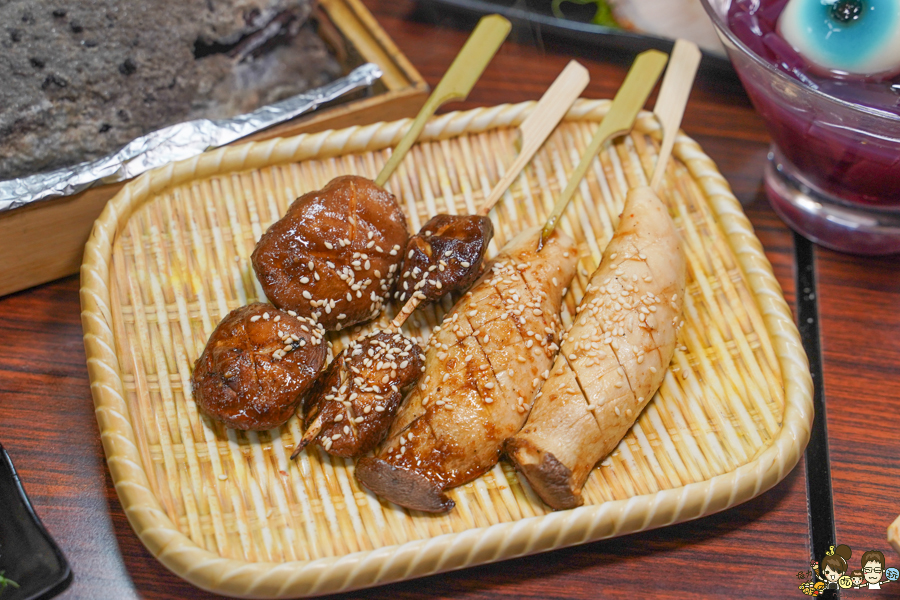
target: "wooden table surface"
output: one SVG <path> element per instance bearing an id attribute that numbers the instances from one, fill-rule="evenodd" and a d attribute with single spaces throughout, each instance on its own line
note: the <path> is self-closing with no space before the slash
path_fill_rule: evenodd
<path id="1" fill-rule="evenodd" d="M 146 551 L 126 521 L 106 467 L 93 412 L 81 336 L 77 276 L 0 299 L 0 440 L 14 460 L 35 508 L 71 563 L 75 580 L 61 597 L 71 599 L 212 598 L 171 574 Z M 808 482 L 804 460 L 779 485 L 750 502 L 716 515 L 659 530 L 349 594 L 343 598 L 629 598 L 642 597 L 779 598 L 799 596 L 797 573 L 807 569 L 810 558 L 810 520 L 807 509 L 807 489 L 828 491 L 828 471 Z M 816 286 L 798 291 L 818 304 L 825 381 L 816 381 L 826 400 L 837 541 L 853 548 L 852 569 L 866 549 L 883 550 L 891 567 L 900 562 L 885 540 L 885 529 L 900 511 L 900 440 L 893 421 L 900 349 L 900 271 L 896 260 L 849 257 L 818 248 L 814 249 Z M 749 215 L 791 306 L 795 306 L 795 238 L 773 212 L 763 195 L 761 179 L 769 138 L 735 78 L 700 75 L 682 126 L 716 161 Z M 543 38 L 529 28 L 514 31 L 466 102 L 448 106 L 453 109 L 537 99 L 571 57 L 577 58 L 590 69 L 592 80 L 585 97 L 612 97 L 631 58 Z M 368 0 L 365 4 L 432 86 L 436 83 L 467 36 L 464 24 L 446 17 L 417 13 L 410 1 Z M 813 520 L 828 523 L 828 507 L 814 506 Z M 897 583 L 865 596 L 875 598 L 896 594 Z"/>

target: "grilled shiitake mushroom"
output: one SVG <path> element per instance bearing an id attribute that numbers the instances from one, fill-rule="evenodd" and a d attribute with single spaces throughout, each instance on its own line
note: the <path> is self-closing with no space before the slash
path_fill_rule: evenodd
<path id="1" fill-rule="evenodd" d="M 326 452 L 336 456 L 353 457 L 369 452 L 385 437 L 402 399 L 402 391 L 416 381 L 424 369 L 423 352 L 415 340 L 395 332 L 377 331 L 354 341 L 336 357 L 315 384 L 304 403 L 307 431 L 291 457 L 296 457 L 305 446 L 315 439 Z"/>
<path id="2" fill-rule="evenodd" d="M 195 366 L 191 380 L 195 400 L 204 413 L 232 428 L 244 430 L 266 430 L 281 425 L 293 415 L 302 395 L 312 384 L 323 367 L 327 351 L 324 331 L 309 318 L 298 316 L 292 311 L 283 311 L 267 304 L 255 303 L 233 310 L 216 326 Z"/>
<path id="3" fill-rule="evenodd" d="M 359 176 L 340 176 L 328 183 L 323 189 L 305 194 L 293 202 L 284 216 L 269 227 L 258 243 L 252 255 L 252 263 L 267 298 L 277 306 L 314 319 L 328 330 L 338 330 L 373 318 L 379 314 L 397 276 L 408 237 L 405 218 L 393 195 L 370 180 Z"/>
<path id="4" fill-rule="evenodd" d="M 488 217 L 476 215 L 460 215 L 438 214 L 427 222 L 418 233 L 409 239 L 404 254 L 402 271 L 394 296 L 398 301 L 405 303 L 416 294 L 421 303 L 436 301 L 445 294 L 466 289 L 473 284 L 481 273 L 484 256 L 493 234 L 493 225 Z"/>

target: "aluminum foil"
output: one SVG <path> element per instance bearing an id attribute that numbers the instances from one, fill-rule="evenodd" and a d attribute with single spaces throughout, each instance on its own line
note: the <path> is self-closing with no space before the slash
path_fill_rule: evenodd
<path id="1" fill-rule="evenodd" d="M 383 75 L 378 65 L 367 63 L 357 68 L 349 74 L 327 85 L 261 108 L 235 118 L 218 120 L 200 119 L 181 123 L 158 130 L 134 140 L 117 152 L 108 156 L 69 167 L 21 178 L 0 182 L 0 212 L 21 207 L 36 201 L 75 194 L 94 185 L 123 181 L 170 162 L 190 158 L 210 149 L 224 145 L 271 126 L 315 109 L 352 91 L 369 86 Z"/>

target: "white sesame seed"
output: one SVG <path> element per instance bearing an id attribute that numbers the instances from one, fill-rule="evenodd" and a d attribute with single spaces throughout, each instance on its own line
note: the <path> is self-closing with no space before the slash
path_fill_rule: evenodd
<path id="1" fill-rule="evenodd" d="M 256 315 L 250 318 L 251 323 L 252 322 L 255 322 L 259 320 L 260 318 L 260 316 L 258 315 Z"/>

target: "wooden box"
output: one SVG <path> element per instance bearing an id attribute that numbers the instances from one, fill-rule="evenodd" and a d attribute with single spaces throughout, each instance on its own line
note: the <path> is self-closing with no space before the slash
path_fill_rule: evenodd
<path id="1" fill-rule="evenodd" d="M 341 38 L 354 56 L 347 57 L 351 68 L 362 62 L 373 62 L 385 73 L 375 87 L 376 93 L 372 96 L 341 103 L 265 130 L 237 142 L 254 141 L 398 119 L 415 114 L 427 98 L 428 86 L 359 0 L 319 0 L 317 19 L 320 32 L 325 40 Z M 93 188 L 72 196 L 45 201 L 0 214 L 0 296 L 78 272 L 82 261 L 83 249 L 95 220 L 105 205 L 123 186 L 124 182 Z"/>

